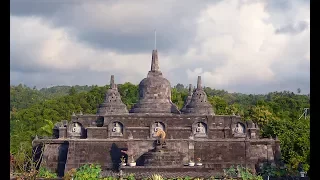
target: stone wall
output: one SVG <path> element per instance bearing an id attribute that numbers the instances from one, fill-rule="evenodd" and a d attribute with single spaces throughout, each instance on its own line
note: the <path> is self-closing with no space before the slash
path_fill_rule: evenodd
<path id="1" fill-rule="evenodd" d="M 129 115 L 113 115 L 101 117 L 97 116 L 80 116 L 72 118 L 72 122 L 79 122 L 83 127 L 87 129 L 87 138 L 100 139 L 111 138 L 109 132 L 113 127 L 109 127 L 115 122 L 120 122 L 123 126 L 123 134 L 122 138 L 126 139 L 132 134 L 133 138 L 142 139 L 146 139 L 151 138 L 152 129 L 153 123 L 160 122 L 164 124 L 168 139 L 188 139 L 193 131 L 192 126 L 193 128 L 194 124 L 200 122 L 205 124 L 208 139 L 223 138 L 232 138 L 232 131 L 231 127 L 233 122 L 240 121 L 240 117 L 236 116 L 205 116 L 183 115 L 148 115 L 131 114 Z M 102 127 L 97 127 L 96 122 L 98 118 L 102 119 Z"/>
<path id="2" fill-rule="evenodd" d="M 261 160 L 268 160 L 272 161 L 274 158 L 274 152 L 276 147 L 273 140 L 268 139 L 263 141 L 259 140 L 233 140 L 219 139 L 207 141 L 201 140 L 173 140 L 167 139 L 167 145 L 168 149 L 171 149 L 182 154 L 181 159 L 185 165 L 190 159 L 195 161 L 198 157 L 202 159 L 203 164 L 208 168 L 212 168 L 219 171 L 232 165 L 242 164 L 243 165 L 247 164 L 248 166 L 253 168 Z M 130 154 L 133 154 L 138 166 L 143 164 L 141 158 L 143 154 L 154 148 L 154 140 L 139 140 L 135 139 L 129 140 L 120 139 L 108 140 L 90 139 L 92 140 L 83 139 L 78 140 L 69 140 L 66 165 L 64 170 L 69 170 L 72 168 L 77 168 L 86 163 L 99 163 L 103 169 L 113 169 L 120 161 L 120 157 L 125 154 L 120 153 L 120 149 L 129 150 Z M 59 155 L 59 146 L 66 142 L 56 139 L 50 141 L 50 144 L 46 144 L 43 165 L 57 172 Z"/>
<path id="3" fill-rule="evenodd" d="M 280 149 L 278 140 L 270 139 L 261 139 L 251 136 L 251 132 L 258 132 L 258 128 L 254 125 L 247 122 L 241 122 L 240 117 L 236 116 L 200 116 L 192 115 L 164 114 L 153 115 L 145 114 L 129 114 L 125 115 L 117 115 L 99 116 L 93 115 L 73 116 L 70 124 L 72 128 L 74 123 L 79 123 L 83 129 L 80 139 L 74 138 L 72 131 L 68 132 L 68 137 L 63 136 L 58 139 L 46 140 L 34 140 L 39 142 L 43 142 L 47 144 L 44 156 L 45 166 L 60 171 L 63 163 L 61 156 L 65 156 L 65 170 L 79 167 L 84 164 L 89 163 L 97 163 L 101 164 L 103 169 L 115 169 L 119 165 L 122 154 L 128 158 L 126 154 L 119 152 L 122 150 L 129 150 L 130 154 L 133 154 L 138 166 L 143 164 L 143 154 L 154 148 L 154 143 L 156 139 L 153 134 L 157 128 L 162 128 L 166 133 L 167 148 L 172 150 L 178 153 L 180 158 L 181 166 L 191 160 L 196 161 L 197 158 L 201 158 L 206 168 L 212 168 L 219 171 L 232 165 L 241 164 L 246 164 L 252 168 L 258 163 L 268 159 L 272 161 L 276 158 L 280 157 L 279 153 Z M 233 130 L 241 124 L 241 134 L 236 134 Z"/>

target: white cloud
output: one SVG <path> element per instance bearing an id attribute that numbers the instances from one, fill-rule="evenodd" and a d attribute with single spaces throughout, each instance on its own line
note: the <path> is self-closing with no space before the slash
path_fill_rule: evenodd
<path id="1" fill-rule="evenodd" d="M 287 14 L 280 11 L 266 11 L 266 1 L 245 1 L 225 0 L 218 3 L 209 5 L 199 13 L 200 15 L 189 19 L 183 18 L 175 25 L 195 32 L 195 36 L 190 38 L 186 52 L 182 54 L 174 48 L 164 53 L 159 48 L 160 67 L 165 77 L 171 81 L 172 86 L 177 83 L 194 84 L 198 75 L 202 75 L 203 85 L 231 91 L 244 92 L 263 92 L 281 90 L 295 90 L 303 85 L 296 82 L 285 84 L 286 79 L 293 79 L 303 77 L 304 82 L 308 81 L 310 58 L 310 32 L 308 28 L 297 34 L 277 34 L 275 30 L 302 21 L 310 23 L 309 7 L 299 2 L 292 2 L 291 7 Z M 11 81 L 15 83 L 24 82 L 39 86 L 46 85 L 50 82 L 80 84 L 106 83 L 110 80 L 99 80 L 103 76 L 113 74 L 122 75 L 116 78 L 117 82 L 122 83 L 127 81 L 138 83 L 147 73 L 150 68 L 151 54 L 151 46 L 150 53 L 122 53 L 109 49 L 97 49 L 81 40 L 77 35 L 81 30 L 93 28 L 109 32 L 120 31 L 131 36 L 142 35 L 151 30 L 158 25 L 171 24 L 166 27 L 169 33 L 171 28 L 178 28 L 171 25 L 175 23 L 167 20 L 176 15 L 187 14 L 187 9 L 179 8 L 179 3 L 152 4 L 153 7 L 168 7 L 166 8 L 147 8 L 147 0 L 142 3 L 122 2 L 109 4 L 90 3 L 78 6 L 69 10 L 68 15 L 64 17 L 70 26 L 57 26 L 47 19 L 38 17 L 10 16 L 10 37 L 12 76 Z M 39 71 L 34 69 L 44 69 Z"/>
<path id="2" fill-rule="evenodd" d="M 270 23 L 265 23 L 266 19 L 270 18 L 269 14 L 264 10 L 265 4 L 261 1 L 248 4 L 239 8 L 237 1 L 229 0 L 225 0 L 214 6 L 210 6 L 202 15 L 199 19 L 197 38 L 198 44 L 191 51 L 201 52 L 196 55 L 201 56 L 220 54 L 224 54 L 226 58 L 224 65 L 217 67 L 212 67 L 210 71 L 199 72 L 196 70 L 187 70 L 189 79 L 194 81 L 198 75 L 202 75 L 207 86 L 218 88 L 227 88 L 231 86 L 250 83 L 254 84 L 269 83 L 274 83 L 280 80 L 273 68 L 273 64 L 296 64 L 310 52 L 310 47 L 306 44 L 311 33 L 307 31 L 294 37 L 285 35 L 279 35 L 275 33 L 276 28 Z M 281 66 L 283 71 L 289 70 L 289 76 L 294 77 L 295 75 L 292 70 L 296 71 L 300 68 L 298 66 L 292 67 Z M 291 59 L 296 50 L 307 54 L 299 54 L 300 59 Z"/>

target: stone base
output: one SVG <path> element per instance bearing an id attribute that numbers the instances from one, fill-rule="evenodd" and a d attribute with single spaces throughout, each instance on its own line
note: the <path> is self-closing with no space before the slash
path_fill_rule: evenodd
<path id="1" fill-rule="evenodd" d="M 155 148 L 155 149 L 144 154 L 143 155 L 144 162 L 144 166 L 148 167 L 153 166 L 157 167 L 161 166 L 170 167 L 178 167 L 182 165 L 181 157 L 180 153 L 177 152 L 172 150 L 169 150 L 165 148 Z"/>
<path id="2" fill-rule="evenodd" d="M 208 168 L 196 166 L 194 167 L 183 166 L 171 168 L 165 167 L 149 167 L 137 166 L 135 167 L 125 167 L 121 168 L 123 177 L 124 177 L 134 172 L 136 180 L 137 179 L 149 177 L 150 177 L 154 174 L 158 174 L 162 176 L 164 178 L 168 178 L 187 177 L 185 176 L 194 177 L 203 177 L 208 178 L 218 174 L 217 173 L 214 168 Z M 105 171 L 104 173 L 103 171 L 103 176 L 108 175 L 108 172 Z"/>

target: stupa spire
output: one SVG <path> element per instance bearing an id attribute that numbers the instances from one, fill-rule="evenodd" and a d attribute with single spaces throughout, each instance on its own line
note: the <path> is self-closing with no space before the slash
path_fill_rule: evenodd
<path id="1" fill-rule="evenodd" d="M 116 84 L 114 82 L 114 75 L 111 75 L 110 82 L 110 89 L 117 89 Z"/>
<path id="2" fill-rule="evenodd" d="M 159 71 L 159 67 L 158 56 L 157 50 L 153 50 L 152 55 L 151 72 L 152 71 Z"/>
<path id="3" fill-rule="evenodd" d="M 202 89 L 201 82 L 201 76 L 198 76 L 197 83 L 197 89 Z"/>
<path id="4" fill-rule="evenodd" d="M 158 55 L 156 47 L 156 29 L 155 31 L 155 46 L 153 51 L 152 52 L 152 58 L 151 67 L 151 71 L 159 71 L 159 66 Z"/>
<path id="5" fill-rule="evenodd" d="M 192 95 L 193 91 L 192 93 L 192 84 L 189 84 L 189 95 Z"/>

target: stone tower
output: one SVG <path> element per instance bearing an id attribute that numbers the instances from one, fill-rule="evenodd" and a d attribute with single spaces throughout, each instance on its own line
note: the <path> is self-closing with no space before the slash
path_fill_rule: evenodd
<path id="1" fill-rule="evenodd" d="M 181 112 L 184 112 L 186 110 L 186 106 L 190 103 L 192 96 L 193 92 L 192 91 L 192 84 L 189 84 L 189 92 L 187 97 L 184 103 L 184 105 L 182 109 L 181 108 Z"/>
<path id="2" fill-rule="evenodd" d="M 159 68 L 158 54 L 157 50 L 152 50 L 152 58 L 151 69 L 148 73 L 147 77 L 142 80 L 139 85 L 139 100 L 133 107 L 130 112 L 133 113 L 176 113 L 180 114 L 180 112 L 177 107 L 177 106 L 172 103 L 171 98 L 171 87 L 170 83 L 167 79 L 163 77 L 162 73 Z"/>
<path id="3" fill-rule="evenodd" d="M 207 115 L 214 115 L 214 113 L 212 105 L 208 102 L 206 93 L 204 91 L 201 85 L 201 76 L 198 76 L 197 84 L 197 88 L 194 91 L 192 95 L 192 97 L 189 103 L 184 111 L 184 113 L 188 114 Z"/>
<path id="4" fill-rule="evenodd" d="M 120 94 L 118 91 L 117 86 L 114 82 L 114 75 L 111 75 L 110 86 L 105 95 L 105 99 L 103 103 L 99 105 L 98 112 L 97 110 L 97 115 L 101 115 L 102 116 L 110 114 L 127 114 L 128 112 L 126 105 L 122 102 Z"/>

